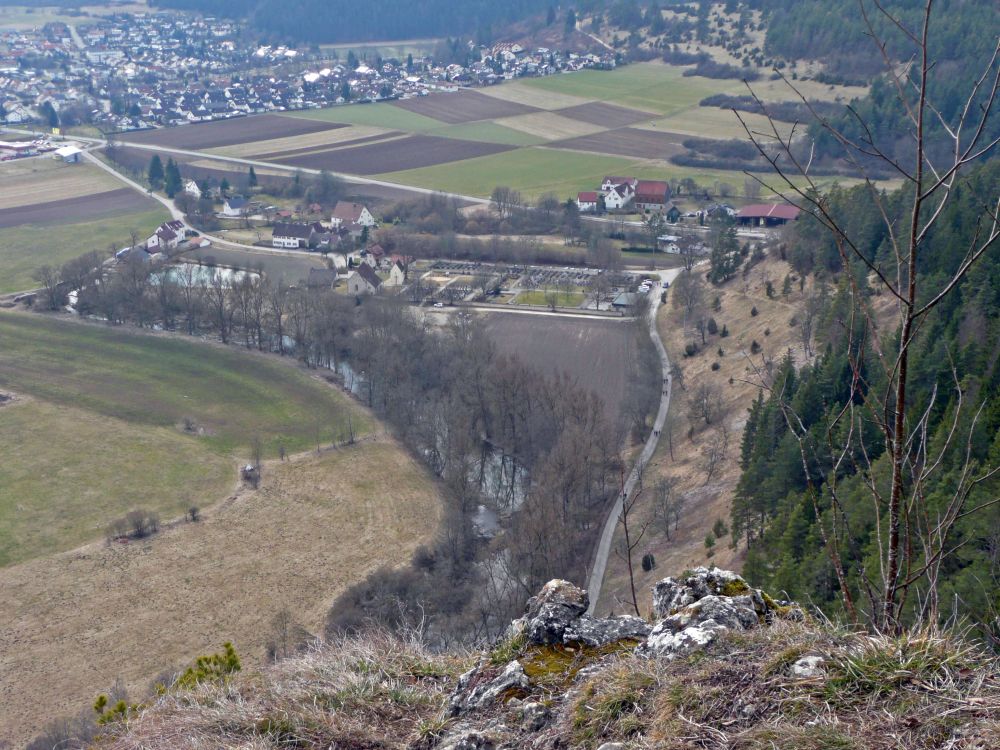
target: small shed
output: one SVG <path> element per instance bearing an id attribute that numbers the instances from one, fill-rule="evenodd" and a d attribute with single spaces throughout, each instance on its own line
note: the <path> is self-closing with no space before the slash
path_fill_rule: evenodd
<path id="1" fill-rule="evenodd" d="M 78 163 L 81 161 L 83 152 L 80 148 L 72 145 L 67 145 L 54 151 L 53 156 L 56 160 L 60 160 L 66 163 Z"/>

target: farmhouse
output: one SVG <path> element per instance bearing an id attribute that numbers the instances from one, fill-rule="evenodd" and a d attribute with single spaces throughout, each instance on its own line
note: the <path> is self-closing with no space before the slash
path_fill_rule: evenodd
<path id="1" fill-rule="evenodd" d="M 368 265 L 363 263 L 358 266 L 356 270 L 348 274 L 347 279 L 347 285 L 348 293 L 353 295 L 372 294 L 378 291 L 382 284 L 382 280 L 377 275 L 373 269 Z"/>
<path id="2" fill-rule="evenodd" d="M 376 223 L 374 218 L 365 205 L 351 202 L 339 201 L 334 208 L 332 214 L 330 223 L 335 228 L 349 228 L 352 224 L 364 227 L 373 227 Z"/>
<path id="3" fill-rule="evenodd" d="M 596 212 L 598 205 L 598 192 L 579 192 L 576 201 L 578 209 L 581 213 L 587 213 Z"/>
<path id="4" fill-rule="evenodd" d="M 635 202 L 638 209 L 645 212 L 650 211 L 663 212 L 667 206 L 671 194 L 668 183 L 664 181 L 639 180 L 635 189 Z"/>
<path id="5" fill-rule="evenodd" d="M 165 252 L 178 246 L 183 239 L 184 223 L 178 220 L 174 220 L 162 223 L 146 241 L 145 248 L 151 252 Z"/>
<path id="6" fill-rule="evenodd" d="M 249 209 L 249 202 L 242 196 L 233 196 L 226 199 L 223 207 L 222 214 L 227 217 L 240 217 L 246 214 Z"/>
<path id="7" fill-rule="evenodd" d="M 272 247 L 289 249 L 308 248 L 315 244 L 317 239 L 317 231 L 316 224 L 276 223 L 272 232 Z"/>
<path id="8" fill-rule="evenodd" d="M 202 190 L 194 179 L 188 179 L 184 181 L 183 189 L 185 193 L 195 198 L 200 199 L 202 196 Z"/>
<path id="9" fill-rule="evenodd" d="M 609 210 L 620 210 L 630 204 L 634 199 L 638 182 L 635 178 L 627 177 L 605 176 L 602 181 L 600 191 L 604 199 L 605 208 Z"/>
<path id="10" fill-rule="evenodd" d="M 380 268 L 384 260 L 385 252 L 383 248 L 378 244 L 374 244 L 367 248 L 362 254 L 362 263 L 367 265 L 376 270 Z"/>
<path id="11" fill-rule="evenodd" d="M 798 208 L 784 204 L 755 204 L 744 207 L 735 216 L 739 224 L 743 226 L 751 226 L 770 227 L 783 225 L 797 218 L 800 212 Z"/>

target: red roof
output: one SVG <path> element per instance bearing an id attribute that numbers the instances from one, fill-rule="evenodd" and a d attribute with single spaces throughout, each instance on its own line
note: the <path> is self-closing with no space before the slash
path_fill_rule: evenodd
<path id="1" fill-rule="evenodd" d="M 578 201 L 582 203 L 596 203 L 598 199 L 598 195 L 597 192 L 579 192 L 578 195 Z"/>
<path id="2" fill-rule="evenodd" d="M 669 193 L 669 186 L 667 182 L 661 181 L 646 181 L 640 180 L 637 185 L 636 190 L 636 200 L 641 203 L 644 202 L 665 202 L 666 198 Z M 647 201 L 646 198 L 654 200 Z"/>
<path id="3" fill-rule="evenodd" d="M 793 206 L 785 204 L 753 204 L 743 208 L 738 212 L 737 217 L 752 219 L 769 218 L 787 220 L 792 220 L 796 219 L 801 210 Z"/>

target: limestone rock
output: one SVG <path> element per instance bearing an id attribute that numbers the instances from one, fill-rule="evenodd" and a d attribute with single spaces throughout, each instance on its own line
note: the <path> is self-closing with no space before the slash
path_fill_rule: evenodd
<path id="1" fill-rule="evenodd" d="M 450 736 L 445 736 L 437 746 L 437 750 L 495 750 L 496 746 L 495 742 L 487 736 L 478 732 L 470 730 L 466 730 Z"/>
<path id="2" fill-rule="evenodd" d="M 825 671 L 824 665 L 825 661 L 822 656 L 814 655 L 799 658 L 792 666 L 791 671 L 792 675 L 801 678 L 810 678 L 822 676 Z"/>
<path id="3" fill-rule="evenodd" d="M 524 704 L 521 710 L 522 725 L 527 730 L 531 732 L 537 731 L 544 727 L 550 717 L 549 709 L 543 704 L 538 702 L 529 702 Z"/>
<path id="4" fill-rule="evenodd" d="M 462 675 L 450 701 L 450 714 L 457 715 L 492 704 L 511 691 L 525 690 L 528 686 L 529 680 L 520 663 L 515 660 L 509 662 L 501 673 L 489 679 L 485 678 L 486 672 L 478 667 Z"/>

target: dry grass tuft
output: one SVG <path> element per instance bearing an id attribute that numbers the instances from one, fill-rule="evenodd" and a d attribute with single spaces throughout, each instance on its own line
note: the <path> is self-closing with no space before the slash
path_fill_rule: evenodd
<path id="1" fill-rule="evenodd" d="M 226 685 L 203 685 L 191 691 L 173 691 L 155 701 L 144 713 L 111 729 L 100 746 L 118 750 L 238 747 L 256 749 L 297 747 L 404 748 L 438 734 L 446 727 L 439 717 L 446 697 L 465 662 L 461 658 L 430 655 L 419 646 L 378 634 L 337 642 L 281 662 L 262 675 L 242 677 Z"/>

